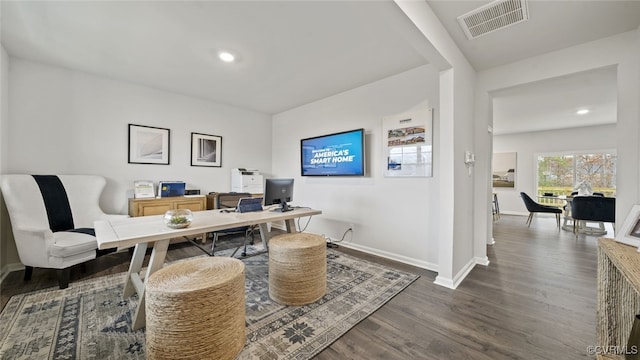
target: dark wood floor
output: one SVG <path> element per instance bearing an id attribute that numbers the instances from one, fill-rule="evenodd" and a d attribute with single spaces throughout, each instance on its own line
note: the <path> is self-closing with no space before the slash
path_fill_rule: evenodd
<path id="1" fill-rule="evenodd" d="M 534 218 L 531 228 L 526 228 L 525 217 L 504 215 L 494 225 L 495 245 L 488 247 L 489 267 L 477 266 L 455 291 L 433 284 L 436 274 L 425 270 L 341 248 L 339 250 L 421 275 L 418 280 L 318 355 L 316 359 L 573 359 L 593 358 L 586 353 L 587 345 L 595 345 L 596 259 L 596 238 L 581 236 L 576 240 L 570 232 L 556 230 L 554 218 Z M 22 272 L 11 273 L 3 282 L 0 289 L 3 308 L 11 295 L 56 286 L 55 272 L 35 268 L 32 281 L 26 283 L 22 282 Z M 128 252 L 109 255 L 88 263 L 85 272 L 76 271 L 72 272 L 72 281 L 126 271 L 129 259 Z M 167 260 L 175 260 L 200 254 L 192 245 L 171 245 Z"/>

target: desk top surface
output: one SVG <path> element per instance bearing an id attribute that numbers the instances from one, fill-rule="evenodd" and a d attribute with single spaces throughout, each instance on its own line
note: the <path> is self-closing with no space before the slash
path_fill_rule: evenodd
<path id="1" fill-rule="evenodd" d="M 256 212 L 239 213 L 231 212 L 222 212 L 218 210 L 210 210 L 193 212 L 193 221 L 191 225 L 182 229 L 173 229 L 166 226 L 163 221 L 163 215 L 148 216 L 96 221 L 94 225 L 99 249 L 118 248 L 130 247 L 138 243 L 162 240 L 185 236 L 191 236 L 213 231 L 244 226 L 254 225 L 277 221 L 292 219 L 322 214 L 321 211 L 308 208 L 297 208 L 287 212 L 278 212 L 267 210 Z"/>

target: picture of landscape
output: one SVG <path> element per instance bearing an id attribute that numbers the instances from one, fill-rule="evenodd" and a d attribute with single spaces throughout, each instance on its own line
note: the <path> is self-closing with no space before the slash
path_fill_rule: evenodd
<path id="1" fill-rule="evenodd" d="M 516 172 L 516 152 L 511 152 L 509 153 L 493 153 L 492 170 L 492 183 L 493 187 L 511 188 L 515 188 Z"/>
<path id="2" fill-rule="evenodd" d="M 406 128 L 394 129 L 388 130 L 388 147 L 416 144 L 425 143 L 425 127 L 408 127 Z"/>

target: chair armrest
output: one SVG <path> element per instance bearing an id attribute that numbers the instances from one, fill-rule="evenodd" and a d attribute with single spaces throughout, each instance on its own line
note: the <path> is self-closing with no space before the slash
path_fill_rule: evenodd
<path id="1" fill-rule="evenodd" d="M 54 242 L 53 233 L 50 229 L 26 228 L 19 229 L 14 229 L 13 232 L 14 237 L 19 256 L 22 263 L 27 266 L 42 267 L 49 267 L 49 249 Z"/>

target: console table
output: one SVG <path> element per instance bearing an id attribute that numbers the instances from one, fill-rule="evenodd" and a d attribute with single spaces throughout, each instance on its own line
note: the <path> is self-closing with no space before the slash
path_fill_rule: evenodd
<path id="1" fill-rule="evenodd" d="M 161 215 L 165 213 L 166 211 L 174 209 L 188 209 L 192 211 L 199 211 L 206 210 L 206 199 L 204 195 L 196 195 L 192 196 L 181 196 L 157 198 L 129 198 L 129 216 L 134 217 L 140 216 Z"/>
<path id="2" fill-rule="evenodd" d="M 597 315 L 597 345 L 603 347 L 600 349 L 609 349 L 614 346 L 621 350 L 626 346 L 634 319 L 636 314 L 640 313 L 640 254 L 635 247 L 620 243 L 608 238 L 599 238 L 598 243 Z M 598 354 L 598 359 L 624 359 L 624 355 L 616 354 Z"/>
<path id="3" fill-rule="evenodd" d="M 135 217 L 120 219 L 95 221 L 94 226 L 99 249 L 135 247 L 128 272 L 123 293 L 124 298 L 131 296 L 136 292 L 140 299 L 132 323 L 134 331 L 145 326 L 145 283 L 151 274 L 163 267 L 170 239 L 178 237 L 191 236 L 231 228 L 256 225 L 260 226 L 260 235 L 266 251 L 268 248 L 268 239 L 267 222 L 284 221 L 288 232 L 297 232 L 295 224 L 296 218 L 318 215 L 322 211 L 306 208 L 298 208 L 287 212 L 276 212 L 268 210 L 243 213 L 224 213 L 219 210 L 209 210 L 194 212 L 192 224 L 188 228 L 178 229 L 172 229 L 164 225 L 162 215 Z M 154 244 L 145 276 L 140 275 L 147 247 L 152 241 Z"/>

